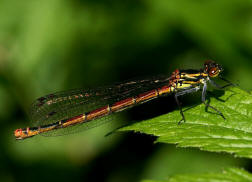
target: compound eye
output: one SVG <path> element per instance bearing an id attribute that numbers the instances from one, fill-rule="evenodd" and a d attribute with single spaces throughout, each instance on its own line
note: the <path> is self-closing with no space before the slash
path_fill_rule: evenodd
<path id="1" fill-rule="evenodd" d="M 215 66 L 214 68 L 211 68 L 208 73 L 210 77 L 214 77 L 218 76 L 219 72 L 219 68 L 218 70 Z"/>

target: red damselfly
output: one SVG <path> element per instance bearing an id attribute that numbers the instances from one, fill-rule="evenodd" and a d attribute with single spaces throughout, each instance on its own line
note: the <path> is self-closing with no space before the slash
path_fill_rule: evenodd
<path id="1" fill-rule="evenodd" d="M 84 90 L 73 90 L 46 95 L 36 100 L 32 105 L 30 114 L 32 123 L 36 127 L 29 127 L 15 130 L 14 134 L 17 139 L 25 139 L 40 134 L 48 136 L 57 135 L 57 132 L 62 130 L 69 134 L 69 130 L 74 133 L 74 130 L 82 130 L 100 125 L 104 122 L 100 119 L 112 114 L 132 107 L 165 95 L 174 94 L 176 102 L 179 108 L 182 118 L 179 122 L 186 120 L 180 103 L 178 97 L 185 94 L 196 92 L 202 89 L 202 101 L 206 106 L 211 108 L 217 112 L 223 119 L 225 119 L 224 115 L 217 109 L 206 103 L 206 97 L 207 83 L 221 89 L 234 84 L 221 77 L 220 74 L 223 70 L 221 66 L 213 61 L 206 61 L 202 70 L 175 70 L 170 77 L 156 78 L 145 80 L 133 81 L 127 82 L 110 87 L 105 87 L 96 89 Z M 211 79 L 215 77 L 218 77 L 228 83 L 224 86 L 220 86 Z"/>

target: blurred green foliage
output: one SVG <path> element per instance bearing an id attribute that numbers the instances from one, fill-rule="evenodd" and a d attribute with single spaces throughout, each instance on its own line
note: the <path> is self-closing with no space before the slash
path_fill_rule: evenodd
<path id="1" fill-rule="evenodd" d="M 210 1 L 186 0 L 160 0 L 154 1 L 146 0 L 138 1 L 128 0 L 124 1 L 78 0 L 66 1 L 52 0 L 23 1 L 11 0 L 0 0 L 0 121 L 1 125 L 0 156 L 0 181 L 67 181 L 71 180 L 80 181 L 137 181 L 143 179 L 157 179 L 162 180 L 165 176 L 177 174 L 185 171 L 190 173 L 220 170 L 224 166 L 242 166 L 250 169 L 248 160 L 234 159 L 229 155 L 205 153 L 194 150 L 190 151 L 178 149 L 172 146 L 153 144 L 154 138 L 150 136 L 130 134 L 114 134 L 108 137 L 103 136 L 115 127 L 113 124 L 78 134 L 69 136 L 48 138 L 39 136 L 26 141 L 18 142 L 14 140 L 13 133 L 14 128 L 29 126 L 29 122 L 26 113 L 31 103 L 35 98 L 52 92 L 74 88 L 86 88 L 99 86 L 136 77 L 142 77 L 160 74 L 168 74 L 176 68 L 201 68 L 204 59 L 214 59 L 225 68 L 225 77 L 234 82 L 239 83 L 242 88 L 251 90 L 252 66 L 251 62 L 252 54 L 252 0 L 214 0 Z M 158 112 L 156 107 L 152 109 L 149 105 L 134 109 L 125 119 L 136 120 L 142 120 L 150 116 L 145 113 Z"/>
<path id="2" fill-rule="evenodd" d="M 144 180 L 141 182 L 182 182 L 180 181 L 187 182 L 203 182 L 201 181 L 208 182 L 227 182 L 225 181 L 232 182 L 251 182 L 252 180 L 252 175 L 246 171 L 242 170 L 244 169 L 233 168 L 229 168 L 219 173 L 211 173 L 209 172 L 204 174 L 200 174 L 180 175 L 176 175 L 172 177 L 167 180 L 157 181 L 159 180 Z"/>

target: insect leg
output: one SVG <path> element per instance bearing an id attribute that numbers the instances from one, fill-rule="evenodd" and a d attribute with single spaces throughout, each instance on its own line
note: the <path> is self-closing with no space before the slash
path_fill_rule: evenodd
<path id="1" fill-rule="evenodd" d="M 185 121 L 185 115 L 184 117 L 183 111 L 181 105 L 181 104 L 178 99 L 178 97 L 183 95 L 186 94 L 196 92 L 201 88 L 198 86 L 196 87 L 194 87 L 186 90 L 180 91 L 176 93 L 175 93 L 174 97 L 175 95 L 175 99 L 180 111 L 180 113 L 182 117 L 182 118 L 178 123 L 178 124 L 182 124 L 181 123 L 183 120 L 185 123 L 186 119 Z"/>
<path id="2" fill-rule="evenodd" d="M 178 99 L 178 95 L 176 93 L 175 95 L 175 99 L 180 111 L 180 113 L 182 117 L 182 118 L 178 123 L 178 124 L 182 124 L 181 123 L 183 120 L 185 123 L 185 119 L 181 105 L 181 104 Z"/>
<path id="3" fill-rule="evenodd" d="M 203 87 L 202 96 L 202 102 L 206 105 L 204 106 L 209 107 L 216 111 L 219 115 L 221 115 L 224 120 L 226 120 L 226 119 L 222 113 L 217 109 L 207 103 L 206 102 L 206 95 L 207 87 L 207 83 L 205 82 Z"/>
<path id="4" fill-rule="evenodd" d="M 225 84 L 227 85 L 222 86 L 218 84 L 214 81 L 213 80 L 209 80 L 209 83 L 215 87 L 219 89 L 223 89 L 230 86 L 237 86 L 235 84 L 231 83 Z"/>

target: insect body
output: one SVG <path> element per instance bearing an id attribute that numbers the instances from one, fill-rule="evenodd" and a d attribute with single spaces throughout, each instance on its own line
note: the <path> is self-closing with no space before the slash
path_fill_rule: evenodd
<path id="1" fill-rule="evenodd" d="M 106 87 L 93 90 L 74 90 L 56 93 L 45 96 L 38 99 L 33 103 L 31 111 L 31 119 L 35 127 L 29 127 L 15 130 L 14 134 L 17 139 L 25 139 L 40 134 L 50 136 L 61 130 L 68 132 L 66 129 L 72 128 L 77 129 L 79 128 L 86 129 L 100 125 L 103 118 L 114 113 L 121 111 L 165 95 L 174 94 L 177 105 L 178 104 L 182 118 L 179 122 L 185 121 L 185 118 L 178 97 L 182 95 L 198 91 L 202 89 L 202 101 L 206 106 L 211 108 L 221 115 L 225 119 L 224 115 L 218 110 L 205 102 L 207 86 L 208 82 L 218 88 L 224 88 L 233 84 L 219 76 L 219 75 L 223 70 L 221 66 L 213 61 L 206 61 L 202 70 L 175 70 L 170 77 L 158 78 L 147 80 L 132 81 L 116 85 L 112 87 Z M 211 78 L 218 77 L 229 83 L 222 87 L 215 83 Z"/>

